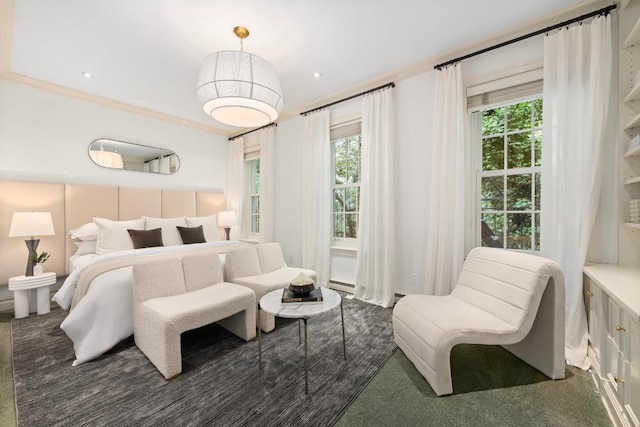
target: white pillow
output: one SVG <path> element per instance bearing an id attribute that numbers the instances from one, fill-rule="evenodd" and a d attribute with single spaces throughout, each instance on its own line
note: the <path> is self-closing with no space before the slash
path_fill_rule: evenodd
<path id="1" fill-rule="evenodd" d="M 96 240 L 98 233 L 98 226 L 94 222 L 90 222 L 83 225 L 73 230 L 69 230 L 69 234 L 72 239 L 78 239 L 86 241 Z"/>
<path id="2" fill-rule="evenodd" d="M 194 217 L 186 217 L 186 225 L 189 227 L 196 227 L 202 225 L 205 238 L 206 242 L 214 242 L 220 240 L 216 219 L 216 215 L 210 215 L 212 216 Z"/>
<path id="3" fill-rule="evenodd" d="M 94 218 L 93 220 L 97 225 L 99 229 L 98 234 L 96 252 L 98 255 L 116 251 L 134 249 L 133 244 L 127 229 L 145 230 L 145 222 L 144 218 L 127 221 L 114 221 L 103 218 Z"/>
<path id="4" fill-rule="evenodd" d="M 143 217 L 145 221 L 145 229 L 150 230 L 158 228 L 161 228 L 162 238 L 164 246 L 178 245 L 182 245 L 182 240 L 176 226 L 186 226 L 185 217 L 173 218 L 157 218 Z"/>
<path id="5" fill-rule="evenodd" d="M 97 240 L 91 240 L 81 241 L 83 240 L 75 242 L 74 243 L 77 247 L 78 248 L 75 254 L 76 255 L 80 256 L 81 255 L 92 254 L 96 254 Z"/>

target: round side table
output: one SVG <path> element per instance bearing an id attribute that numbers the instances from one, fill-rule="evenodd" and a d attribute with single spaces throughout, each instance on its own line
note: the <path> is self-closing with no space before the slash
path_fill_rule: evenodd
<path id="1" fill-rule="evenodd" d="M 327 288 L 321 288 L 323 297 L 323 302 L 312 302 L 282 303 L 283 289 L 274 290 L 268 293 L 259 300 L 259 307 L 261 310 L 274 315 L 278 317 L 298 319 L 304 322 L 304 345 L 305 389 L 305 394 L 308 394 L 308 367 L 307 320 L 310 318 L 332 310 L 340 305 L 340 310 L 342 325 L 343 348 L 345 362 L 347 359 L 343 309 L 342 304 L 342 297 L 336 292 Z M 261 333 L 261 328 L 258 326 L 259 367 L 262 368 Z"/>
<path id="2" fill-rule="evenodd" d="M 56 274 L 51 272 L 35 276 L 18 276 L 10 278 L 8 282 L 8 289 L 14 293 L 14 310 L 16 319 L 27 317 L 30 312 L 37 312 L 37 314 L 45 314 L 50 312 L 50 286 L 56 283 Z"/>

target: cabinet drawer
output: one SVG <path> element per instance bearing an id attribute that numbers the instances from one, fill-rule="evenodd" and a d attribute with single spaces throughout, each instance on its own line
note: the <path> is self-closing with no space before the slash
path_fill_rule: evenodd
<path id="1" fill-rule="evenodd" d="M 624 373 L 624 360 L 623 355 L 618 346 L 610 336 L 608 339 L 606 366 L 606 375 L 610 382 L 611 386 L 615 393 L 619 404 L 621 405 L 623 401 L 623 391 L 624 381 L 623 377 Z"/>
<path id="2" fill-rule="evenodd" d="M 606 330 L 607 334 L 610 338 L 615 343 L 618 348 L 623 351 L 620 347 L 621 347 L 621 334 L 624 330 L 622 323 L 621 311 L 619 307 L 613 300 L 609 299 L 608 303 L 607 324 Z"/>

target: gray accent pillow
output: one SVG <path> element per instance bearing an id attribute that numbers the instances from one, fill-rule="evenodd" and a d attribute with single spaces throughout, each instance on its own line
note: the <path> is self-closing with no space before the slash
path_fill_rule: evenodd
<path id="1" fill-rule="evenodd" d="M 161 228 L 158 228 L 150 230 L 141 230 L 127 229 L 132 241 L 134 249 L 146 248 L 149 247 L 164 246 L 163 244 Z"/>

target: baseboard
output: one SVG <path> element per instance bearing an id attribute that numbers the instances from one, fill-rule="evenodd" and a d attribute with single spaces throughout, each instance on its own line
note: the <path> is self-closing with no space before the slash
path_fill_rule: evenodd
<path id="1" fill-rule="evenodd" d="M 336 281 L 330 281 L 329 284 L 329 288 L 351 294 L 354 294 L 355 290 L 355 286 L 352 284 Z"/>
<path id="2" fill-rule="evenodd" d="M 353 284 L 338 281 L 330 280 L 329 285 L 330 288 L 335 290 L 344 292 L 353 295 L 355 292 L 355 285 Z M 394 303 L 397 303 L 399 299 L 406 295 L 395 293 L 394 296 Z"/>

